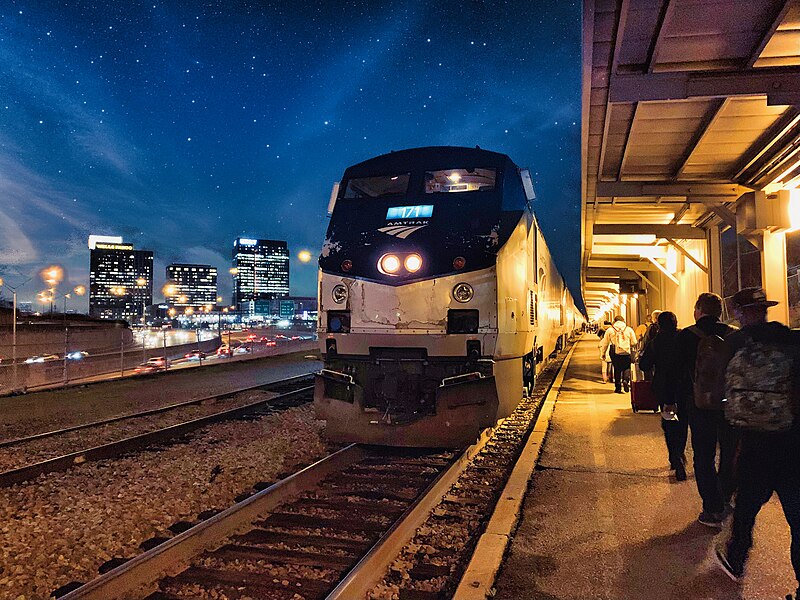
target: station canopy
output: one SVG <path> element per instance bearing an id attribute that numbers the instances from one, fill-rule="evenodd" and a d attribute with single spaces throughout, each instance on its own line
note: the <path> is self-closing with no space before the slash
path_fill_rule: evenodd
<path id="1" fill-rule="evenodd" d="M 706 240 L 710 224 L 735 226 L 737 199 L 754 190 L 767 193 L 799 187 L 800 181 L 800 0 L 585 0 L 583 17 L 582 222 L 582 289 L 590 318 L 600 312 L 610 293 L 625 281 L 664 271 L 663 253 L 669 246 L 692 259 L 683 249 L 688 240 Z"/>

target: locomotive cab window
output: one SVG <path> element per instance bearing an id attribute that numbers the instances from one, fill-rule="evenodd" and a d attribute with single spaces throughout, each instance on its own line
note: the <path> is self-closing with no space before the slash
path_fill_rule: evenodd
<path id="1" fill-rule="evenodd" d="M 438 193 L 485 191 L 493 191 L 495 187 L 496 169 L 474 168 L 460 168 L 435 171 L 429 171 L 425 173 L 425 194 Z"/>
<path id="2" fill-rule="evenodd" d="M 388 175 L 350 179 L 347 183 L 344 198 L 350 199 L 396 197 L 405 196 L 407 192 L 410 176 L 409 172 L 404 174 Z"/>

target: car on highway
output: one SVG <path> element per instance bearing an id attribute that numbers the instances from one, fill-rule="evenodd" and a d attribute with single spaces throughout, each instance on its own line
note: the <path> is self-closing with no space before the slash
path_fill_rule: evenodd
<path id="1" fill-rule="evenodd" d="M 303 338 L 300 336 L 292 336 L 290 339 L 293 341 L 301 340 Z"/>
<path id="2" fill-rule="evenodd" d="M 285 340 L 289 339 L 288 337 L 282 334 L 277 334 L 275 337 L 276 340 Z"/>
<path id="3" fill-rule="evenodd" d="M 194 350 L 184 355 L 184 358 L 189 361 L 198 361 L 206 358 L 207 357 L 206 353 L 199 350 Z"/>
<path id="4" fill-rule="evenodd" d="M 253 333 L 251 333 L 246 337 L 246 341 L 249 342 L 253 342 L 257 340 L 257 335 Z"/>
<path id="5" fill-rule="evenodd" d="M 81 360 L 84 358 L 89 356 L 89 353 L 84 351 L 74 351 L 67 353 L 66 358 L 70 360 Z"/>
<path id="6" fill-rule="evenodd" d="M 230 357 L 231 355 L 231 351 L 229 346 L 225 344 L 221 345 L 216 351 L 216 355 L 219 357 L 223 358 Z"/>
<path id="7" fill-rule="evenodd" d="M 238 346 L 233 349 L 233 354 L 236 355 L 247 354 L 252 352 L 252 349 L 246 346 Z"/>
<path id="8" fill-rule="evenodd" d="M 269 347 L 273 347 L 277 346 L 277 342 L 276 341 L 271 339 L 267 339 L 265 343 L 265 346 Z"/>
<path id="9" fill-rule="evenodd" d="M 166 358 L 162 356 L 149 358 L 146 362 L 139 365 L 135 368 L 135 373 L 142 374 L 155 372 L 165 370 L 169 367 L 170 363 Z"/>
<path id="10" fill-rule="evenodd" d="M 25 361 L 26 364 L 35 364 L 48 362 L 52 362 L 62 360 L 57 354 L 48 354 L 50 355 L 35 356 L 27 358 Z"/>

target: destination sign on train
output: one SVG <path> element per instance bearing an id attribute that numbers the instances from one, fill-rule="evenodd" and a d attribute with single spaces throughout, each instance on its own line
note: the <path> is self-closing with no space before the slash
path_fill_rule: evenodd
<path id="1" fill-rule="evenodd" d="M 397 219 L 428 218 L 432 216 L 433 209 L 433 205 L 416 205 L 414 206 L 406 206 L 390 207 L 387 211 L 386 220 Z"/>

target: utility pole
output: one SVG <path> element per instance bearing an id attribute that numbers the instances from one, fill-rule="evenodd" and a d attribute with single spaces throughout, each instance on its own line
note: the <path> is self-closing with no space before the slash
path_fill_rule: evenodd
<path id="1" fill-rule="evenodd" d="M 12 391 L 17 390 L 17 312 L 17 293 L 16 289 L 13 289 L 13 302 L 12 325 Z"/>
<path id="2" fill-rule="evenodd" d="M 69 330 L 68 326 L 65 326 L 64 347 L 63 370 L 62 379 L 64 384 L 66 384 L 68 380 L 68 356 Z"/>

